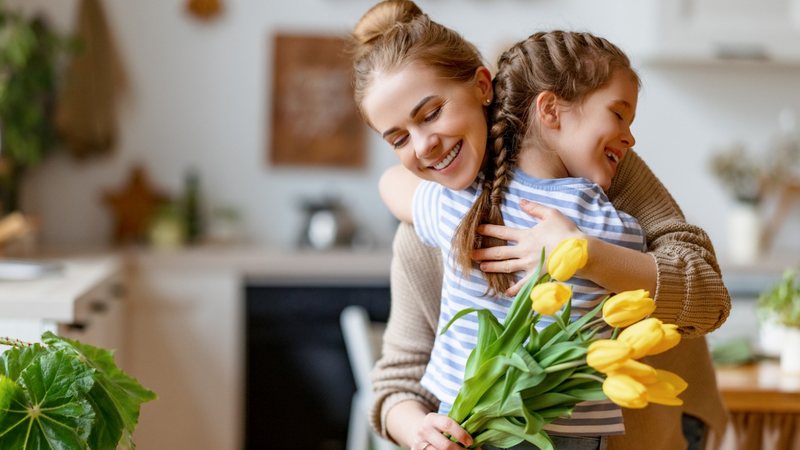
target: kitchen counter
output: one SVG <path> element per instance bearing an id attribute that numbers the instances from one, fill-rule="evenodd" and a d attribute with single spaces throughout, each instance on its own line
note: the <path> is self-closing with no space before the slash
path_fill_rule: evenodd
<path id="1" fill-rule="evenodd" d="M 0 281 L 0 316 L 4 319 L 24 320 L 29 319 L 59 323 L 69 323 L 74 321 L 76 312 L 75 304 L 81 298 L 91 293 L 94 289 L 119 273 L 119 258 L 112 256 L 56 260 L 64 264 L 63 269 L 57 272 L 28 280 Z"/>
<path id="2" fill-rule="evenodd" d="M 126 254 L 126 261 L 135 265 L 173 270 L 200 271 L 231 271 L 246 279 L 248 283 L 281 279 L 323 281 L 342 279 L 350 282 L 354 280 L 375 280 L 388 282 L 391 257 L 391 249 L 365 250 L 337 249 L 328 251 L 271 249 L 262 247 L 226 246 L 215 246 L 209 245 L 181 249 L 173 251 L 161 251 L 148 249 L 131 251 Z"/>

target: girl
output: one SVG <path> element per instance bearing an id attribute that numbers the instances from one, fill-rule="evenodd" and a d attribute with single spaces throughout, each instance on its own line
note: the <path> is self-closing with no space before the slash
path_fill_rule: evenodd
<path id="1" fill-rule="evenodd" d="M 426 138 L 430 141 L 420 158 L 399 152 L 406 166 L 423 178 L 432 179 L 454 189 L 462 189 L 470 184 L 479 170 L 493 167 L 485 159 L 481 142 L 487 135 L 483 105 L 492 94 L 488 84 L 488 71 L 480 65 L 480 58 L 474 48 L 453 32 L 431 21 L 411 2 L 393 1 L 380 4 L 367 13 L 357 27 L 354 36 L 361 45 L 356 48 L 356 78 L 357 98 L 368 121 L 394 145 L 402 148 L 404 141 Z M 719 325 L 727 313 L 729 299 L 721 283 L 712 250 L 703 232 L 684 223 L 678 208 L 641 161 L 629 154 L 620 165 L 626 175 L 618 201 L 644 217 L 643 226 L 652 242 L 653 254 L 640 267 L 658 268 L 659 282 L 656 297 L 659 307 L 655 314 L 665 320 L 676 322 L 687 332 L 703 333 Z M 426 358 L 434 330 L 419 336 L 417 342 L 408 339 L 392 342 L 398 331 L 413 326 L 410 322 L 399 322 L 394 309 L 387 333 L 387 355 L 381 362 L 376 373 L 377 408 L 380 414 L 374 418 L 384 432 L 408 447 L 456 448 L 440 434 L 445 431 L 465 443 L 470 438 L 444 415 L 428 414 L 438 401 L 419 386 L 419 362 Z M 430 82 L 418 86 L 425 94 L 404 111 L 400 119 L 384 122 L 380 111 L 391 112 L 393 107 L 381 109 L 381 102 L 370 102 L 371 95 L 417 83 L 421 78 Z M 574 233 L 576 228 L 554 210 L 536 208 L 541 223 L 529 231 L 526 239 L 546 242 L 553 233 Z M 601 285 L 612 290 L 621 290 L 628 275 L 601 261 L 618 250 L 591 251 L 596 264 L 590 264 L 582 275 L 588 278 L 605 276 L 594 272 L 612 272 Z M 690 289 L 700 294 L 709 303 L 683 301 Z M 683 277 L 676 266 L 687 263 L 692 265 L 692 277 Z M 427 133 L 429 124 L 437 124 L 437 133 Z M 403 351 L 414 357 L 394 359 Z M 395 297 L 393 308 L 404 307 Z M 648 191 L 638 198 L 639 186 Z M 631 281 L 632 287 L 641 287 L 641 282 Z M 696 314 L 702 308 L 712 314 Z M 512 142 L 505 147 L 513 149 L 517 146 Z M 625 253 L 639 254 L 622 248 Z M 619 261 L 630 261 L 629 255 Z M 700 356 L 707 359 L 707 352 Z"/>

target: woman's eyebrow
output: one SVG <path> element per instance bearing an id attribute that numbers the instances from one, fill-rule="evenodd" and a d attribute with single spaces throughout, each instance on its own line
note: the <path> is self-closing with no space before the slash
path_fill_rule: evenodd
<path id="1" fill-rule="evenodd" d="M 422 108 L 431 100 L 436 97 L 433 95 L 429 95 L 420 100 L 411 110 L 408 116 L 413 119 L 419 111 Z M 398 127 L 392 127 L 381 134 L 383 138 L 398 130 Z"/>

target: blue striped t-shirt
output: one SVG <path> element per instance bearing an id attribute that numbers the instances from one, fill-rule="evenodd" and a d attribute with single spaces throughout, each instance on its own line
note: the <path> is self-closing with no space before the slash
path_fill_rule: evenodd
<path id="1" fill-rule="evenodd" d="M 441 249 L 445 266 L 438 331 L 460 310 L 470 307 L 488 309 L 502 322 L 513 300 L 509 297 L 485 295 L 488 286 L 482 272 L 475 268 L 465 275 L 453 259 L 452 240 L 458 225 L 476 199 L 480 189 L 480 180 L 474 183 L 465 190 L 455 191 L 426 180 L 416 189 L 413 202 L 413 218 L 415 229 L 424 243 Z M 519 201 L 523 198 L 555 208 L 575 222 L 583 232 L 609 242 L 639 251 L 646 251 L 646 246 L 641 228 L 633 217 L 615 209 L 601 188 L 588 180 L 580 178 L 538 179 L 516 169 L 512 180 L 506 188 L 504 203 L 500 206 L 506 226 L 528 229 L 538 222 L 519 208 Z M 474 313 L 458 319 L 444 335 L 437 334 L 431 354 L 431 358 L 421 382 L 423 386 L 435 395 L 441 401 L 439 413 L 448 413 L 463 381 L 464 367 L 469 354 L 476 344 L 477 330 L 477 318 Z M 620 408 L 608 400 L 596 402 L 585 402 L 577 405 L 570 419 L 557 419 L 545 428 L 550 433 L 568 435 L 599 435 L 622 434 L 624 430 Z M 573 278 L 568 281 L 573 289 L 572 316 L 579 316 L 595 307 L 609 292 L 588 280 Z M 545 316 L 536 326 L 541 329 L 553 322 Z"/>

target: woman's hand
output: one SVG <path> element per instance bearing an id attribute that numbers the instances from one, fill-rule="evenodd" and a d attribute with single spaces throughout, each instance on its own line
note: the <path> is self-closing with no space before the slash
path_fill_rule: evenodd
<path id="1" fill-rule="evenodd" d="M 398 403 L 389 409 L 386 419 L 386 425 L 389 436 L 404 448 L 412 450 L 461 450 L 474 442 L 466 431 L 455 421 L 447 416 L 431 412 L 423 405 L 415 400 L 406 400 Z M 447 436 L 451 436 L 465 447 L 450 440 Z"/>
<path id="2" fill-rule="evenodd" d="M 530 277 L 534 269 L 538 266 L 542 247 L 544 247 L 546 256 L 560 241 L 568 238 L 584 236 L 575 223 L 556 209 L 523 199 L 520 199 L 520 208 L 534 218 L 538 220 L 538 224 L 528 229 L 520 229 L 506 226 L 483 224 L 477 229 L 480 234 L 517 243 L 513 245 L 500 246 L 473 250 L 472 255 L 473 260 L 480 263 L 480 269 L 485 272 L 493 272 L 512 273 L 520 271 L 525 271 L 527 275 L 504 293 L 508 296 L 514 296 Z"/>
<path id="3" fill-rule="evenodd" d="M 410 450 L 462 450 L 472 444 L 472 440 L 468 433 L 456 422 L 448 416 L 435 413 L 428 413 L 417 427 Z M 463 447 L 447 438 L 446 435 L 451 436 L 463 445 Z"/>

